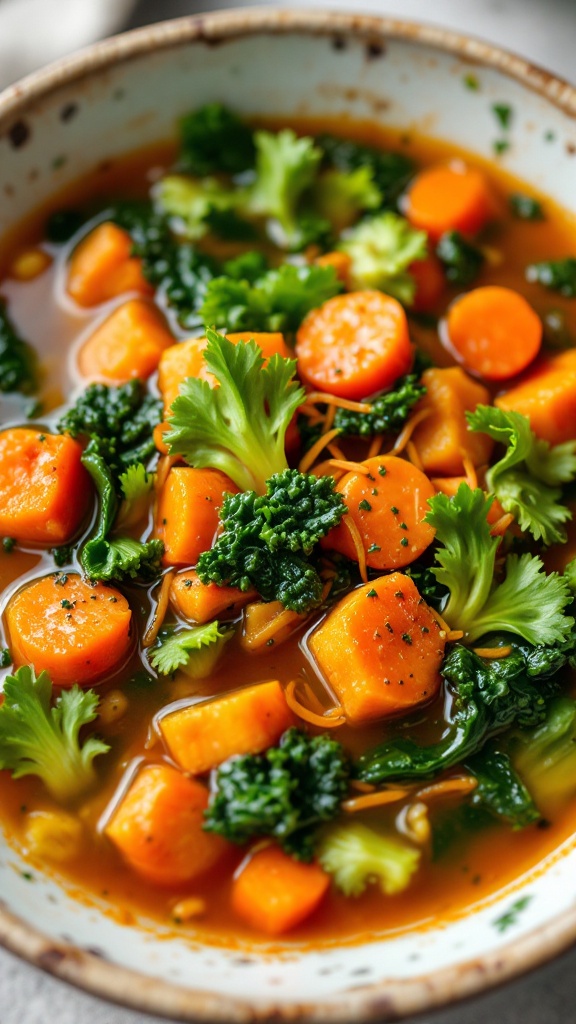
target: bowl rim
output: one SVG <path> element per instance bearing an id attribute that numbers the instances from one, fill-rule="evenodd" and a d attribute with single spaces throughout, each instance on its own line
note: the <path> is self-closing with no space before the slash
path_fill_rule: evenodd
<path id="1" fill-rule="evenodd" d="M 544 963 L 576 943 L 576 905 L 553 920 L 497 950 L 416 978 L 387 980 L 343 991 L 336 999 L 325 999 L 312 1003 L 279 1003 L 220 995 L 167 982 L 116 964 L 92 951 L 53 939 L 20 919 L 0 899 L 0 945 L 35 966 L 91 994 L 140 1011 L 179 1020 L 245 1023 L 304 1021 L 341 1024 L 352 1019 L 360 1022 L 393 1021 L 476 995 Z M 4 133 L 16 117 L 22 116 L 34 103 L 61 88 L 90 77 L 101 70 L 136 59 L 147 52 L 167 50 L 195 42 L 211 45 L 248 35 L 298 33 L 319 36 L 349 36 L 384 43 L 391 39 L 425 45 L 502 73 L 547 99 L 576 121 L 576 87 L 534 63 L 494 44 L 439 26 L 388 17 L 322 10 L 248 7 L 189 16 L 148 25 L 96 43 L 31 74 L 0 93 L 0 134 Z"/>

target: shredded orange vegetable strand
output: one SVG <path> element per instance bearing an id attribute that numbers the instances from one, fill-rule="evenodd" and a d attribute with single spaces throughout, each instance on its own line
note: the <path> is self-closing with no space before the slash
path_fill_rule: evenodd
<path id="1" fill-rule="evenodd" d="M 328 409 L 325 418 L 324 427 L 326 431 L 330 430 L 333 426 L 337 410 L 335 405 L 328 406 Z"/>
<path id="2" fill-rule="evenodd" d="M 306 403 L 311 405 L 324 403 L 352 411 L 362 413 L 371 411 L 372 407 L 369 403 L 357 402 L 327 393 L 319 392 L 312 392 L 306 396 Z"/>
<path id="3" fill-rule="evenodd" d="M 171 568 L 164 576 L 160 585 L 156 607 L 153 619 L 150 625 L 146 631 L 143 638 L 142 644 L 144 648 L 151 646 L 155 641 L 163 622 L 168 608 L 170 587 L 175 570 Z"/>
<path id="4" fill-rule="evenodd" d="M 423 465 L 421 460 L 417 449 L 413 441 L 409 440 L 406 445 L 406 450 L 408 457 L 409 461 L 419 470 L 423 471 Z"/>
<path id="5" fill-rule="evenodd" d="M 476 469 L 472 461 L 468 455 L 463 455 L 463 466 L 468 485 L 472 491 L 478 488 L 478 477 Z"/>
<path id="6" fill-rule="evenodd" d="M 335 428 L 322 436 L 318 440 L 303 457 L 300 462 L 298 468 L 301 473 L 306 473 L 313 464 L 320 453 L 339 433 L 339 429 Z"/>
<path id="7" fill-rule="evenodd" d="M 368 453 L 367 458 L 371 458 L 376 456 L 380 453 L 382 445 L 383 438 L 381 434 L 378 434 L 373 437 Z"/>
<path id="8" fill-rule="evenodd" d="M 325 416 L 314 406 L 305 403 L 298 407 L 297 412 L 305 416 L 315 423 L 320 422 L 324 422 Z"/>
<path id="9" fill-rule="evenodd" d="M 339 469 L 334 466 L 334 463 L 341 460 L 328 459 L 310 468 L 309 472 L 317 477 L 327 475 L 332 475 L 337 482 L 345 473 L 351 471 L 348 469 Z"/>
<path id="10" fill-rule="evenodd" d="M 373 807 L 380 806 L 399 801 L 409 795 L 410 790 L 401 788 L 382 790 L 376 792 L 368 793 L 358 797 L 354 797 L 346 800 L 341 804 L 342 809 L 348 812 L 352 813 Z"/>
<path id="11" fill-rule="evenodd" d="M 461 639 L 464 635 L 464 631 L 460 630 L 449 630 L 446 637 L 447 642 L 455 642 Z"/>
<path id="12" fill-rule="evenodd" d="M 355 472 L 366 475 L 370 474 L 370 470 L 361 463 L 358 463 L 344 459 L 331 459 L 327 464 L 336 469 L 341 469 L 347 472 Z"/>
<path id="13" fill-rule="evenodd" d="M 158 493 L 161 490 L 171 469 L 179 460 L 178 456 L 161 455 L 158 461 L 155 478 L 155 488 Z"/>
<path id="14" fill-rule="evenodd" d="M 396 441 L 392 449 L 392 454 L 396 455 L 403 451 L 411 437 L 414 430 L 422 421 L 430 415 L 431 409 L 425 408 L 418 411 L 408 420 Z"/>
<path id="15" fill-rule="evenodd" d="M 480 657 L 494 660 L 506 658 L 512 653 L 512 646 L 500 646 L 498 647 L 485 647 L 487 648 L 477 647 L 473 648 L 474 653 Z"/>
<path id="16" fill-rule="evenodd" d="M 360 574 L 364 583 L 367 583 L 367 575 L 366 554 L 363 542 L 358 528 L 350 516 L 347 515 L 342 518 L 341 522 L 348 530 L 350 534 L 356 550 Z"/>
<path id="17" fill-rule="evenodd" d="M 514 515 L 507 513 L 499 518 L 490 529 L 490 536 L 502 536 L 514 520 Z"/>
<path id="18" fill-rule="evenodd" d="M 419 800 L 441 797 L 447 795 L 469 793 L 477 787 L 477 780 L 469 776 L 456 776 L 451 778 L 439 781 L 423 788 L 419 790 L 416 795 Z"/>
<path id="19" fill-rule="evenodd" d="M 442 633 L 447 637 L 449 633 L 453 632 L 451 628 L 437 611 L 432 608 L 429 608 L 432 614 L 440 626 Z"/>
<path id="20" fill-rule="evenodd" d="M 334 458 L 340 460 L 345 461 L 345 455 L 341 448 L 337 444 L 331 443 L 327 446 L 330 454 Z"/>
<path id="21" fill-rule="evenodd" d="M 345 724 L 346 720 L 343 714 L 339 714 L 338 717 L 331 715 L 318 714 L 301 704 L 295 693 L 297 684 L 295 680 L 291 680 L 284 691 L 287 704 L 290 708 L 298 717 L 312 725 L 322 728 L 335 728 Z"/>
<path id="22" fill-rule="evenodd" d="M 375 791 L 375 785 L 356 779 L 352 779 L 350 782 L 350 786 L 351 788 L 363 793 L 371 793 Z"/>

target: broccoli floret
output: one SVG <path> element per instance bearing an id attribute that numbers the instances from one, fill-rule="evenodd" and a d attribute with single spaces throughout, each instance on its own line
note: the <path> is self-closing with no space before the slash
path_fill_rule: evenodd
<path id="1" fill-rule="evenodd" d="M 551 702 L 546 719 L 531 732 L 516 733 L 512 747 L 512 754 L 514 765 L 533 793 L 539 808 L 547 813 L 554 812 L 576 789 L 576 702 L 568 697 L 559 697 Z"/>
<path id="2" fill-rule="evenodd" d="M 397 836 L 378 833 L 361 824 L 355 823 L 331 826 L 323 835 L 318 848 L 318 859 L 320 864 L 333 878 L 335 885 L 347 896 L 360 896 L 370 884 L 376 884 L 385 895 L 394 895 L 406 889 L 419 866 L 421 852 Z"/>
<path id="3" fill-rule="evenodd" d="M 37 678 L 32 667 L 24 666 L 4 679 L 3 702 L 0 708 L 0 768 L 10 770 L 14 778 L 32 774 L 39 776 L 55 799 L 63 803 L 75 800 L 96 782 L 93 761 L 95 757 L 108 751 L 108 745 L 93 736 L 80 743 L 79 734 L 81 728 L 95 719 L 97 715 L 98 697 L 93 690 L 83 690 L 76 686 L 61 691 L 52 706 L 52 683 L 48 674 L 43 671 Z"/>
<path id="4" fill-rule="evenodd" d="M 521 529 L 531 533 L 535 540 L 542 540 L 545 544 L 562 543 L 567 539 L 563 524 L 572 518 L 570 510 L 559 501 L 562 496 L 561 486 L 576 479 L 576 440 L 552 446 L 535 435 L 526 416 L 514 411 L 507 411 L 491 406 L 479 405 L 475 411 L 466 414 L 470 429 L 487 434 L 507 448 L 503 457 L 486 472 L 486 484 L 489 491 L 495 494 L 505 510 L 517 519 Z"/>
<path id="5" fill-rule="evenodd" d="M 337 409 L 334 424 L 344 435 L 368 437 L 378 434 L 396 432 L 400 431 L 410 414 L 414 406 L 427 391 L 419 382 L 418 374 L 409 374 L 398 379 L 390 390 L 368 399 L 363 399 L 371 405 L 370 412 L 360 413 L 341 408 Z"/>
<path id="6" fill-rule="evenodd" d="M 301 613 L 320 604 L 323 586 L 317 567 L 306 560 L 319 540 L 339 523 L 346 510 L 342 496 L 334 490 L 334 478 L 300 474 L 297 470 L 286 470 L 272 476 L 267 482 L 265 496 L 258 496 L 252 491 L 226 496 L 220 512 L 223 531 L 211 550 L 203 553 L 198 560 L 197 571 L 201 581 L 239 587 L 243 592 L 255 587 L 265 600 L 280 600 L 285 607 Z"/>
<path id="7" fill-rule="evenodd" d="M 471 284 L 477 277 L 480 272 L 485 261 L 484 255 L 480 249 L 464 238 L 460 232 L 454 230 L 444 233 L 437 242 L 436 253 L 443 266 L 446 278 L 450 283 L 465 286 Z"/>
<path id="8" fill-rule="evenodd" d="M 277 268 L 266 272 L 256 279 L 237 278 L 234 266 L 234 277 L 217 277 L 208 283 L 199 314 L 205 324 L 214 325 L 229 331 L 251 330 L 258 331 L 295 331 L 309 311 L 319 306 L 343 289 L 332 266 L 296 266 L 285 264 Z M 254 267 L 248 267 L 250 273 Z"/>
<path id="9" fill-rule="evenodd" d="M 323 153 L 315 147 L 313 138 L 307 137 L 298 138 L 292 129 L 285 129 L 277 133 L 257 131 L 254 136 L 256 147 L 256 179 L 251 189 L 247 207 L 252 213 L 274 219 L 280 230 L 274 234 L 274 239 L 282 248 L 295 249 L 301 248 L 308 240 L 301 239 L 298 218 L 298 206 L 303 193 L 314 181 Z"/>
<path id="10" fill-rule="evenodd" d="M 391 295 L 407 306 L 411 305 L 415 297 L 416 283 L 408 269 L 411 263 L 425 258 L 427 254 L 427 233 L 417 230 L 410 225 L 407 220 L 394 212 L 388 211 L 363 222 L 348 231 L 339 248 L 350 256 L 351 262 L 349 274 L 352 286 L 359 289 L 379 289 Z"/>
<path id="11" fill-rule="evenodd" d="M 382 207 L 396 208 L 397 201 L 414 172 L 414 163 L 403 154 L 387 152 L 349 140 L 339 138 L 326 134 L 318 137 L 315 143 L 322 149 L 326 163 L 347 174 L 361 168 L 366 168 L 370 170 L 373 182 L 380 192 Z"/>
<path id="12" fill-rule="evenodd" d="M 261 350 L 254 341 L 235 345 L 209 328 L 207 332 L 208 343 L 205 352 L 205 364 L 221 385 L 215 390 L 205 381 L 190 377 L 182 384 L 179 397 L 174 400 L 169 421 L 171 429 L 164 437 L 171 454 L 181 454 L 192 466 L 217 468 L 228 475 L 242 489 L 265 493 L 267 478 L 287 468 L 284 446 L 286 429 L 296 409 L 304 399 L 304 390 L 294 382 L 295 361 L 274 355 L 265 367 Z"/>
<path id="13" fill-rule="evenodd" d="M 565 297 L 572 298 L 576 297 L 576 257 L 569 257 L 564 259 L 543 261 L 528 266 L 526 270 L 526 279 L 531 282 L 537 282 L 550 290 L 557 292 Z"/>
<path id="14" fill-rule="evenodd" d="M 252 130 L 239 119 L 230 109 L 219 103 L 210 103 L 190 113 L 181 119 L 179 127 L 181 144 L 180 165 L 189 173 L 201 176 L 221 172 L 236 174 L 251 168 L 254 164 L 256 153 Z"/>
<path id="15" fill-rule="evenodd" d="M 19 336 L 13 323 L 8 315 L 5 302 L 0 299 L 0 391 L 5 393 L 18 391 L 29 393 L 36 386 L 36 356 L 31 346 Z"/>
<path id="16" fill-rule="evenodd" d="M 160 675 L 171 675 L 179 669 L 193 679 L 203 679 L 211 674 L 223 650 L 225 643 L 234 635 L 231 629 L 221 629 L 217 620 L 209 623 L 178 631 L 171 630 L 163 631 L 159 634 L 157 645 L 150 651 L 150 664 Z"/>
<path id="17" fill-rule="evenodd" d="M 330 222 L 334 229 L 338 232 L 352 225 L 362 212 L 380 208 L 382 201 L 382 195 L 374 180 L 373 168 L 367 166 L 363 166 L 349 172 L 345 172 L 335 169 L 328 170 L 319 177 L 314 187 L 312 198 L 315 208 L 321 216 Z"/>
<path id="18" fill-rule="evenodd" d="M 161 180 L 155 188 L 155 200 L 160 212 L 171 218 L 171 225 L 177 234 L 190 240 L 200 239 L 210 230 L 220 234 L 228 225 L 228 235 L 231 228 L 235 238 L 239 229 L 237 207 L 241 204 L 242 192 L 225 187 L 215 179 L 211 178 L 198 179 L 181 175 L 169 175 Z M 253 237 L 253 228 L 246 222 L 240 222 L 240 238 Z"/>
<path id="19" fill-rule="evenodd" d="M 515 769 L 508 755 L 490 745 L 466 761 L 465 768 L 477 781 L 477 788 L 472 792 L 471 801 L 473 805 L 484 808 L 495 817 L 504 821 L 515 829 L 521 829 L 537 821 L 540 815 L 530 793 Z"/>
<path id="20" fill-rule="evenodd" d="M 336 817 L 347 791 L 349 767 L 342 745 L 324 735 L 311 738 L 296 728 L 290 728 L 282 737 L 278 746 L 270 748 L 262 755 L 234 757 L 217 768 L 210 804 L 205 814 L 205 829 L 223 836 L 230 841 L 242 845 L 259 836 L 267 836 L 276 838 L 287 852 L 302 860 L 312 860 L 319 825 Z"/>
<path id="21" fill-rule="evenodd" d="M 504 634 L 490 638 L 490 645 L 512 647 L 511 653 L 501 659 L 484 659 L 463 645 L 455 645 L 445 660 L 442 671 L 446 684 L 448 707 L 443 738 L 437 743 L 425 746 L 403 737 L 391 739 L 364 754 L 359 760 L 357 769 L 360 779 L 376 785 L 394 779 L 429 778 L 450 767 L 465 762 L 479 751 L 488 739 L 513 724 L 530 728 L 545 721 L 549 701 L 557 694 L 561 684 L 559 674 L 567 663 L 568 655 L 559 648 L 528 645 Z"/>
<path id="22" fill-rule="evenodd" d="M 571 599 L 568 583 L 556 573 L 545 574 L 541 558 L 529 555 L 508 555 L 505 565 L 506 574 L 503 582 L 494 584 L 495 562 L 500 539 L 491 535 L 487 517 L 493 498 L 486 498 L 482 489 L 472 490 L 463 482 L 453 498 L 438 494 L 428 501 L 430 510 L 424 519 L 435 528 L 437 544 L 436 559 L 440 566 L 431 568 L 438 581 L 451 592 L 442 614 L 451 627 L 464 630 L 466 643 L 470 643 L 489 632 L 503 630 L 517 634 L 532 644 L 555 644 L 565 640 L 574 624 L 574 619 L 563 613 Z"/>

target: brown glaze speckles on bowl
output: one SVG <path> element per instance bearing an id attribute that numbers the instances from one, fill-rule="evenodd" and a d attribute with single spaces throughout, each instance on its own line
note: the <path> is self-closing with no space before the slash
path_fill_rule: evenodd
<path id="1" fill-rule="evenodd" d="M 92 168 L 104 168 L 124 153 L 172 134 L 175 119 L 192 106 L 210 99 L 231 99 L 240 112 L 285 115 L 304 113 L 387 119 L 392 125 L 433 126 L 436 133 L 484 156 L 491 156 L 494 133 L 489 102 L 511 102 L 517 111 L 505 165 L 576 213 L 576 186 L 573 154 L 576 150 L 576 89 L 526 61 L 486 43 L 429 26 L 356 15 L 257 8 L 188 18 L 146 28 L 100 43 L 24 80 L 0 95 L 0 198 L 0 234 L 9 233 L 27 211 Z M 488 904 L 471 908 L 469 918 L 357 946 L 329 946 L 316 953 L 286 942 L 285 956 L 272 957 L 258 946 L 226 951 L 191 940 L 187 943 L 114 924 L 94 907 L 77 902 L 51 878 L 36 875 L 31 886 L 24 863 L 12 849 L 0 850 L 0 880 L 5 896 L 0 911 L 0 943 L 59 978 L 113 1001 L 177 1019 L 247 1022 L 288 1022 L 393 1021 L 476 993 L 547 960 L 576 941 L 576 849 L 574 845 Z M 532 897 L 505 936 L 493 928 L 499 916 L 515 905 L 519 893 Z M 482 78 L 483 93 L 471 93 L 455 85 L 470 70 Z M 267 69 L 256 62 L 264 39 L 272 52 Z"/>

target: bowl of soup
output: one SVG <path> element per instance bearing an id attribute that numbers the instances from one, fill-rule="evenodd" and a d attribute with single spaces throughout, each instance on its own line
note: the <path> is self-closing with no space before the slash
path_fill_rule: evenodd
<path id="1" fill-rule="evenodd" d="M 101 43 L 12 87 L 0 97 L 0 578 L 2 601 L 0 741 L 2 942 L 19 955 L 106 998 L 179 1019 L 395 1019 L 471 994 L 547 959 L 573 941 L 575 666 L 576 536 L 572 523 L 576 492 L 576 95 L 571 87 L 499 50 L 437 29 L 343 14 L 238 11 L 162 24 Z"/>

